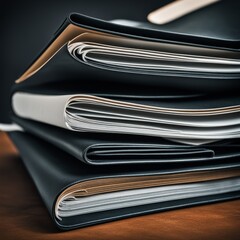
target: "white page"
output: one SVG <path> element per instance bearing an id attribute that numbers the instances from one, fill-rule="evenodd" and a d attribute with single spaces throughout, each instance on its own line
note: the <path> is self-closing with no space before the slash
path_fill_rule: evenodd
<path id="1" fill-rule="evenodd" d="M 128 190 L 83 197 L 75 197 L 74 192 L 70 193 L 66 196 L 64 196 L 60 199 L 55 207 L 55 215 L 60 219 L 63 217 L 67 217 L 104 211 L 123 208 L 155 203 L 158 203 L 196 197 L 209 196 L 217 194 L 227 193 L 240 190 L 240 178 L 233 178 L 235 179 L 230 179 L 198 183 L 184 184 L 168 186 L 146 188 L 142 189 Z"/>
<path id="2" fill-rule="evenodd" d="M 219 74 L 240 73 L 240 55 L 231 51 L 223 50 L 206 49 L 198 47 L 161 43 L 162 42 L 157 43 L 121 37 L 105 36 L 90 33 L 86 33 L 79 36 L 69 43 L 68 46 L 69 53 L 77 60 L 95 67 L 104 68 L 110 70 L 133 72 L 145 74 L 149 73 L 154 74 L 163 74 L 163 71 L 183 73 L 185 72 L 199 74 L 205 73 Z"/>

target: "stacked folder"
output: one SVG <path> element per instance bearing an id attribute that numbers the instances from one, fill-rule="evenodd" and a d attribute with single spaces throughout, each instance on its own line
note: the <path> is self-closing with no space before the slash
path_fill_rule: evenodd
<path id="1" fill-rule="evenodd" d="M 138 22 L 120 19 L 111 21 L 105 21 L 74 13 L 69 15 L 57 31 L 52 40 L 17 81 L 12 92 L 12 120 L 21 127 L 22 131 L 11 132 L 10 135 L 20 152 L 24 163 L 55 223 L 61 229 L 71 229 L 133 216 L 177 208 L 232 199 L 240 197 L 240 60 L 239 1 L 217 1 L 178 19 L 162 25 L 151 20 L 154 14 L 150 14 L 150 22 Z M 220 24 L 223 17 L 225 24 Z"/>

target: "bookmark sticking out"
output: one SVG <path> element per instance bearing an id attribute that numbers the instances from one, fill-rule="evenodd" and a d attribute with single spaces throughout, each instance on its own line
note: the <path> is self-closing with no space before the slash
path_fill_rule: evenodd
<path id="1" fill-rule="evenodd" d="M 195 0 L 177 0 L 160 8 L 150 13 L 147 17 L 148 21 L 154 24 L 159 24 L 159 25 L 168 23 L 192 12 L 200 9 L 216 2 L 221 1 L 219 0 L 203 0 L 199 1 Z"/>
<path id="2" fill-rule="evenodd" d="M 0 123 L 0 131 L 9 132 L 19 131 L 24 132 L 23 128 L 18 125 L 14 123 L 10 124 L 6 124 Z"/>

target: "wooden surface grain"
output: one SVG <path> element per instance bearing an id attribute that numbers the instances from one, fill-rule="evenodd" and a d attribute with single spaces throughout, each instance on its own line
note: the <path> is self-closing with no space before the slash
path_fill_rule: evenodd
<path id="1" fill-rule="evenodd" d="M 25 239 L 40 240 L 51 239 L 58 240 L 62 239 L 66 240 L 70 239 L 87 240 L 135 240 L 175 239 L 179 240 L 200 239 L 234 240 L 240 239 L 240 200 L 229 201 L 220 203 L 188 208 L 126 219 L 99 225 L 66 232 L 60 232 L 53 223 L 36 189 L 23 165 L 20 157 L 7 135 L 0 132 L 0 235 L 0 240 L 15 239 L 20 240 Z"/>

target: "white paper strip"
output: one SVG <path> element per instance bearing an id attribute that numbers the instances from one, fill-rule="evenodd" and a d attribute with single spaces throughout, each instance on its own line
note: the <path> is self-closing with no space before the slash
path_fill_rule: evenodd
<path id="1" fill-rule="evenodd" d="M 10 124 L 6 124 L 0 123 L 0 131 L 10 132 L 17 131 L 24 131 L 23 128 L 18 125 L 14 123 Z"/>

